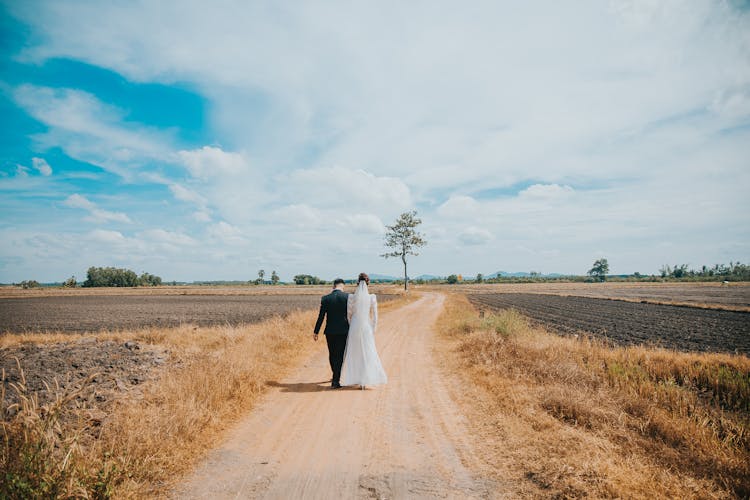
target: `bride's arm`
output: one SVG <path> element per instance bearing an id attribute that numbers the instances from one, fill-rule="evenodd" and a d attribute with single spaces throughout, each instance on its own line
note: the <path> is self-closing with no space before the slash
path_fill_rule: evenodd
<path id="1" fill-rule="evenodd" d="M 350 323 L 353 313 L 354 309 L 354 305 L 353 294 L 349 294 L 347 298 L 347 319 Z"/>
<path id="2" fill-rule="evenodd" d="M 373 330 L 373 334 L 376 330 L 378 321 L 378 309 L 376 296 L 374 294 L 370 297 L 372 297 L 371 301 L 373 312 L 373 324 L 372 328 Z"/>

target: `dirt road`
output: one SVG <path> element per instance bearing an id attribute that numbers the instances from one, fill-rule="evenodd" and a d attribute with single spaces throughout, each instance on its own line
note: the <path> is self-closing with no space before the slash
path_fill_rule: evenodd
<path id="1" fill-rule="evenodd" d="M 259 406 L 229 433 L 226 442 L 212 453 L 174 494 L 174 498 L 321 498 L 484 498 L 500 496 L 495 485 L 472 474 L 476 462 L 463 419 L 450 396 L 456 382 L 445 378 L 433 357 L 434 335 L 432 327 L 442 308 L 444 295 L 426 294 L 417 301 L 382 315 L 376 336 L 379 353 L 389 377 L 389 384 L 364 390 L 350 388 L 329 391 L 330 371 L 324 349 L 286 379 L 271 383 L 272 388 Z"/>

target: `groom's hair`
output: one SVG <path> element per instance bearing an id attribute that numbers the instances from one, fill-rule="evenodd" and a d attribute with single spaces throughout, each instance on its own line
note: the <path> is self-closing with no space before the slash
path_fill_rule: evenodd
<path id="1" fill-rule="evenodd" d="M 346 282 L 341 278 L 335 278 L 333 282 L 333 286 L 335 287 L 340 284 L 344 284 Z"/>

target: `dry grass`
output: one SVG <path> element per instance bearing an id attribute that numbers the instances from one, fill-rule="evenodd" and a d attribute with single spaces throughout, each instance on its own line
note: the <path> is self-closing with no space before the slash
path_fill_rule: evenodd
<path id="1" fill-rule="evenodd" d="M 22 382 L 10 387 L 20 395 L 21 404 L 14 408 L 0 407 L 0 414 L 12 416 L 2 421 L 2 448 L 0 452 L 0 469 L 9 472 L 0 477 L 0 498 L 146 498 L 166 496 L 176 480 L 191 469 L 206 452 L 218 444 L 224 431 L 255 404 L 270 380 L 278 380 L 289 369 L 316 350 L 325 349 L 325 343 L 312 343 L 311 334 L 317 311 L 305 311 L 247 326 L 198 328 L 188 325 L 172 329 L 149 328 L 134 332 L 115 332 L 96 334 L 99 340 L 135 340 L 146 345 L 169 349 L 171 358 L 156 381 L 144 385 L 141 397 L 119 400 L 105 418 L 92 419 L 88 408 L 75 397 L 84 388 L 72 389 L 51 388 L 56 397 L 52 403 L 39 406 L 37 396 L 29 393 Z M 2 337 L 3 347 L 31 342 L 41 343 L 77 340 L 80 335 L 9 335 Z M 383 311 L 402 305 L 416 298 L 411 294 L 381 305 Z"/>
<path id="2" fill-rule="evenodd" d="M 465 400 L 471 420 L 484 444 L 483 453 L 497 478 L 511 483 L 516 496 L 653 498 L 658 497 L 703 498 L 748 497 L 750 490 L 750 363 L 748 357 L 717 354 L 690 354 L 643 348 L 612 348 L 588 339 L 563 338 L 529 326 L 525 318 L 512 310 L 481 318 L 465 298 L 454 294 L 446 303 L 446 310 L 438 323 L 456 356 L 454 369 L 465 375 L 467 387 L 476 387 L 476 394 Z"/>

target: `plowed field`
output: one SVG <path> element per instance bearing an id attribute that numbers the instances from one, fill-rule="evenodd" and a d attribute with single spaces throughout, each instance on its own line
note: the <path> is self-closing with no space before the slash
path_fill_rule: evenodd
<path id="1" fill-rule="evenodd" d="M 187 323 L 205 326 L 220 324 L 240 324 L 257 322 L 275 314 L 286 314 L 294 310 L 317 308 L 321 297 L 313 295 L 255 295 L 237 296 L 217 295 L 213 296 L 193 295 L 186 296 L 172 295 L 102 295 L 98 296 L 70 296 L 0 299 L 0 332 L 38 332 L 51 331 L 74 332 L 90 332 L 104 330 L 124 330 L 146 327 L 169 327 Z"/>
<path id="2" fill-rule="evenodd" d="M 497 293 L 493 294 L 468 294 L 470 301 L 477 307 L 491 310 L 514 308 L 537 322 L 562 333 L 586 333 L 595 337 L 605 338 L 619 345 L 645 344 L 686 351 L 708 351 L 750 354 L 750 313 L 631 302 L 583 297 L 514 293 Z"/>

